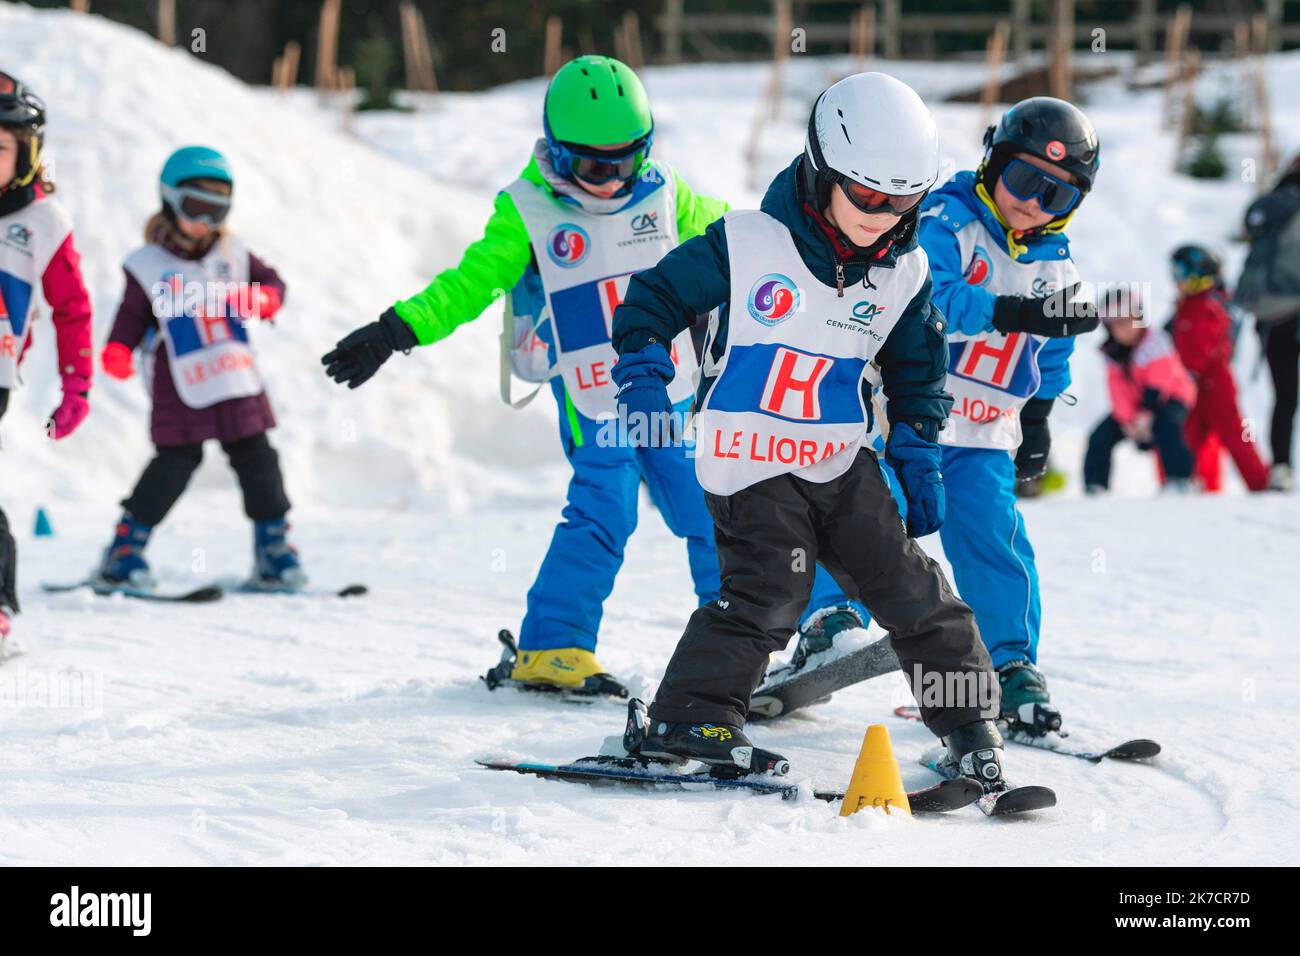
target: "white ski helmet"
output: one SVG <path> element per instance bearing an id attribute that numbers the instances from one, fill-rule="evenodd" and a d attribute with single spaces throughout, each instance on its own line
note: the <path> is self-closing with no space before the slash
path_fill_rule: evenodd
<path id="1" fill-rule="evenodd" d="M 848 180 L 888 196 L 917 197 L 912 206 L 894 212 L 911 212 L 937 180 L 939 173 L 939 148 L 937 131 L 932 115 L 918 94 L 902 81 L 884 73 L 870 72 L 852 75 L 832 85 L 819 96 L 811 113 L 805 147 L 804 180 L 809 197 L 816 196 L 819 209 L 827 203 L 831 186 Z"/>

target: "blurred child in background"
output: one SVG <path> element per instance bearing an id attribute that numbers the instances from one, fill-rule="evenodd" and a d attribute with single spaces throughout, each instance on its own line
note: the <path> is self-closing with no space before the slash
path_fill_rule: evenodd
<path id="1" fill-rule="evenodd" d="M 240 482 L 246 515 L 254 522 L 255 567 L 251 586 L 268 590 L 292 590 L 306 583 L 297 554 L 287 541 L 289 507 L 277 454 L 265 435 L 276 424 L 244 327 L 244 319 L 272 321 L 284 297 L 285 283 L 223 225 L 231 203 L 233 179 L 227 159 L 215 149 L 191 145 L 171 154 L 160 175 L 161 210 L 145 225 L 146 244 L 129 255 L 124 265 L 127 286 L 101 359 L 106 373 L 122 381 L 134 374 L 133 351 L 140 345 L 152 359 L 151 435 L 157 452 L 123 505 L 125 509 L 98 572 L 104 586 L 150 589 L 154 582 L 143 552 L 152 532 L 176 503 L 202 459 L 204 440 L 219 440 Z"/>
<path id="2" fill-rule="evenodd" d="M 1143 451 L 1156 450 L 1162 465 L 1167 491 L 1186 491 L 1190 489 L 1193 459 L 1184 434 L 1188 415 L 1196 400 L 1196 387 L 1178 355 L 1168 332 L 1146 325 L 1143 306 L 1136 293 L 1121 292 L 1101 305 L 1101 314 L 1108 336 L 1101 349 L 1107 360 L 1107 372 L 1112 411 L 1091 433 L 1084 464 L 1085 485 L 1089 494 L 1107 490 L 1109 486 L 1113 450 L 1122 440 L 1131 440 Z"/>
<path id="3" fill-rule="evenodd" d="M 19 365 L 32 342 L 32 326 L 40 297 L 51 308 L 63 394 L 63 399 L 46 424 L 47 432 L 55 441 L 69 436 L 89 413 L 88 395 L 93 369 L 91 341 L 91 304 L 80 271 L 80 258 L 73 241 L 72 224 L 65 210 L 50 196 L 56 189 L 42 158 L 46 104 L 20 81 L 0 71 L 0 418 L 7 408 L 10 390 L 20 385 Z M 10 615 L 19 610 L 16 586 L 16 547 L 5 516 L 0 510 L 0 642 L 10 633 Z"/>
<path id="4" fill-rule="evenodd" d="M 1202 448 L 1212 437 L 1226 448 L 1250 491 L 1268 490 L 1269 470 L 1246 431 L 1231 365 L 1234 348 L 1234 319 L 1227 294 L 1222 281 L 1220 260 L 1211 250 L 1190 243 L 1175 250 L 1170 259 L 1180 298 L 1170 327 L 1179 358 L 1195 380 L 1198 395 L 1189 415 L 1185 432 L 1188 444 L 1198 463 L 1198 474 L 1218 464 L 1202 458 Z M 1210 489 L 1217 483 L 1212 480 L 1204 483 Z"/>

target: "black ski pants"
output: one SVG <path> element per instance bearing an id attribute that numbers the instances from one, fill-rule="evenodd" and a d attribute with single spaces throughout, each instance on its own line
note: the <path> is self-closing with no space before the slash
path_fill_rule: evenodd
<path id="1" fill-rule="evenodd" d="M 888 632 L 905 676 L 917 696 L 926 725 L 940 737 L 973 720 L 996 717 L 999 702 L 998 683 L 970 608 L 955 596 L 940 566 L 907 534 L 873 452 L 861 451 L 846 473 L 827 483 L 816 483 L 788 474 L 764 480 L 727 497 L 705 493 L 714 522 L 722 579 L 720 598 L 694 612 L 672 657 L 649 715 L 668 722 L 704 722 L 743 726 L 751 695 L 764 673 L 770 653 L 785 648 L 809 599 L 817 563 L 821 563 L 850 598 L 860 600 Z M 955 697 L 922 692 L 923 687 L 968 687 L 980 685 L 976 692 Z"/>
<path id="2" fill-rule="evenodd" d="M 1289 319 L 1267 326 L 1265 341 L 1265 353 L 1274 387 L 1275 401 L 1272 417 L 1270 439 L 1274 463 L 1292 464 L 1293 430 L 1300 390 L 1297 383 L 1300 372 L 1300 314 Z"/>
<path id="3" fill-rule="evenodd" d="M 243 495 L 245 514 L 254 521 L 270 521 L 282 519 L 290 509 L 276 450 L 272 447 L 265 433 L 221 445 L 238 478 Z M 159 447 L 129 497 L 121 503 L 139 521 L 151 526 L 160 524 L 184 491 L 203 457 L 202 443 Z"/>
<path id="4" fill-rule="evenodd" d="M 1194 466 L 1194 457 L 1187 444 L 1184 432 L 1189 409 L 1180 402 L 1172 401 L 1157 406 L 1154 410 L 1151 446 L 1138 446 L 1147 451 L 1152 446 L 1158 453 L 1167 478 L 1190 479 Z M 1098 424 L 1090 436 L 1084 462 L 1085 486 L 1092 487 L 1109 488 L 1114 448 L 1127 438 L 1123 428 L 1113 416 L 1109 416 Z"/>

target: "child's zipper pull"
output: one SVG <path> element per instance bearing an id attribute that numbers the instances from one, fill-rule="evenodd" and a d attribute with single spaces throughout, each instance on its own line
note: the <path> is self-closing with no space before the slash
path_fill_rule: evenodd
<path id="1" fill-rule="evenodd" d="M 836 258 L 836 282 L 838 297 L 844 298 L 844 288 L 845 276 L 842 263 Z"/>

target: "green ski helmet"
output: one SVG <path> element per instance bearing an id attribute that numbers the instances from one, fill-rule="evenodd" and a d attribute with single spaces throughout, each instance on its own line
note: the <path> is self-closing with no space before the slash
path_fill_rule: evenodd
<path id="1" fill-rule="evenodd" d="M 650 153 L 654 125 L 647 95 L 639 78 L 627 65 L 611 57 L 586 55 L 567 62 L 552 78 L 545 95 L 543 117 L 545 136 L 552 165 L 556 172 L 565 177 L 579 177 L 592 184 L 632 178 Z M 614 151 L 600 148 L 625 143 L 629 144 Z"/>

